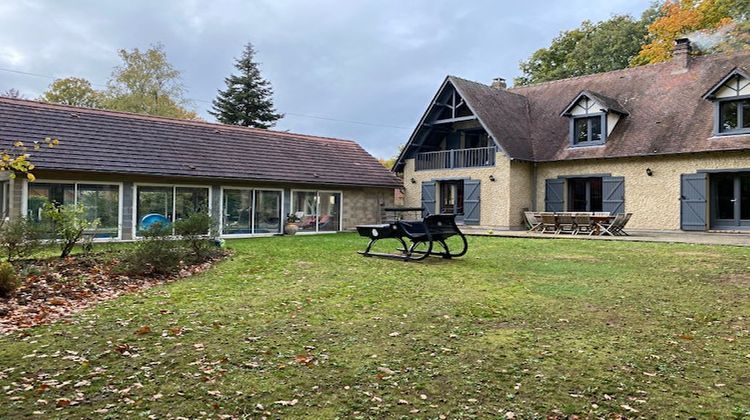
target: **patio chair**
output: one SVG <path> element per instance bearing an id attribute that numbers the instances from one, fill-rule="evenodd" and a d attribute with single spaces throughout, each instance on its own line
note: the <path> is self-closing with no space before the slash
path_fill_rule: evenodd
<path id="1" fill-rule="evenodd" d="M 558 233 L 562 233 L 577 234 L 577 228 L 574 219 L 573 215 L 570 213 L 561 213 L 556 216 L 558 227 Z"/>
<path id="2" fill-rule="evenodd" d="M 600 229 L 600 235 L 604 235 L 617 236 L 621 234 L 617 232 L 621 229 L 623 221 L 625 218 L 625 214 L 619 212 L 612 221 L 608 223 L 599 223 Z"/>
<path id="3" fill-rule="evenodd" d="M 529 231 L 534 231 L 541 228 L 542 223 L 541 222 L 534 212 L 526 211 L 524 214 L 526 222 L 529 227 Z"/>
<path id="4" fill-rule="evenodd" d="M 559 233 L 559 228 L 557 223 L 556 216 L 552 213 L 540 213 L 541 221 L 541 233 L 552 233 L 556 234 Z"/>
<path id="5" fill-rule="evenodd" d="M 632 213 L 626 213 L 620 225 L 617 230 L 617 234 L 620 235 L 626 236 L 630 236 L 624 229 L 627 224 L 632 216 Z"/>
<path id="6" fill-rule="evenodd" d="M 593 227 L 590 214 L 582 213 L 575 214 L 574 221 L 577 229 L 577 233 L 585 233 L 588 235 L 592 235 L 594 232 L 594 225 Z"/>

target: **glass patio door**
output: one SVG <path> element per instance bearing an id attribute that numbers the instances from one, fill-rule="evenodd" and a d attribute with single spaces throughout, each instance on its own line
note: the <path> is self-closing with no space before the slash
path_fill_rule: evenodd
<path id="1" fill-rule="evenodd" d="M 712 198 L 712 227 L 722 229 L 750 229 L 750 173 L 720 173 L 711 176 Z"/>
<path id="2" fill-rule="evenodd" d="M 300 231 L 309 232 L 332 232 L 341 230 L 341 193 L 336 192 L 314 191 L 294 191 L 292 195 L 292 207 L 293 213 L 298 220 L 297 224 Z"/>

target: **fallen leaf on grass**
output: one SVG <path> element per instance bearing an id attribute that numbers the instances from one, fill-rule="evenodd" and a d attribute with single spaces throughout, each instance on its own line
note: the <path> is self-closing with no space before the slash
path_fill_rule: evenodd
<path id="1" fill-rule="evenodd" d="M 141 335 L 143 335 L 151 333 L 151 328 L 147 325 L 142 325 L 137 331 L 136 329 L 136 334 Z"/>
<path id="2" fill-rule="evenodd" d="M 297 398 L 292 400 L 287 400 L 289 401 L 282 400 L 276 401 L 273 403 L 279 405 L 284 406 L 293 406 L 297 404 L 298 402 Z"/>
<path id="3" fill-rule="evenodd" d="M 70 406 L 72 400 L 64 398 L 57 399 L 56 406 L 62 408 Z"/>

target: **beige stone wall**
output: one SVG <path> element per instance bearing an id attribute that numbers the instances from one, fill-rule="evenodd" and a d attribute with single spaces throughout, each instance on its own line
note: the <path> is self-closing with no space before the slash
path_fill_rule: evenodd
<path id="1" fill-rule="evenodd" d="M 634 213 L 628 227 L 636 229 L 678 230 L 680 226 L 680 174 L 695 173 L 699 170 L 733 169 L 750 168 L 750 151 L 731 153 L 711 153 L 635 158 L 556 162 L 552 163 L 539 163 L 537 169 L 537 210 L 544 210 L 545 179 L 561 176 L 609 173 L 613 176 L 623 176 L 625 180 L 625 211 Z M 648 167 L 654 172 L 650 178 L 646 173 Z"/>
<path id="2" fill-rule="evenodd" d="M 414 171 L 415 159 L 406 160 L 404 170 L 405 206 L 421 206 L 421 188 L 422 182 L 436 179 L 459 178 L 468 178 L 480 180 L 480 225 L 489 227 L 504 228 L 509 228 L 509 211 L 511 192 L 511 162 L 503 153 L 496 153 L 496 166 L 490 167 L 434 170 Z M 494 176 L 495 182 L 489 180 L 490 175 Z M 416 180 L 413 184 L 410 179 Z"/>
<path id="3" fill-rule="evenodd" d="M 523 211 L 530 210 L 533 206 L 532 200 L 533 192 L 534 168 L 532 163 L 519 161 L 510 161 L 510 193 L 508 207 L 508 226 L 511 228 L 520 228 L 524 226 Z"/>
<path id="4" fill-rule="evenodd" d="M 359 189 L 347 189 L 343 190 L 343 229 L 352 229 L 359 224 L 371 224 L 381 222 L 382 212 L 382 207 L 390 207 L 394 206 L 394 189 L 361 188 Z"/>

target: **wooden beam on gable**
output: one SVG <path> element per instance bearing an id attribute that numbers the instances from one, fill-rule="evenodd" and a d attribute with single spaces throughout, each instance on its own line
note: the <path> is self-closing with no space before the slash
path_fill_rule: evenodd
<path id="1" fill-rule="evenodd" d="M 444 119 L 436 120 L 428 124 L 431 126 L 433 125 L 446 124 L 459 122 L 466 121 L 476 120 L 477 118 L 476 116 L 472 115 L 468 116 L 458 117 Z"/>

